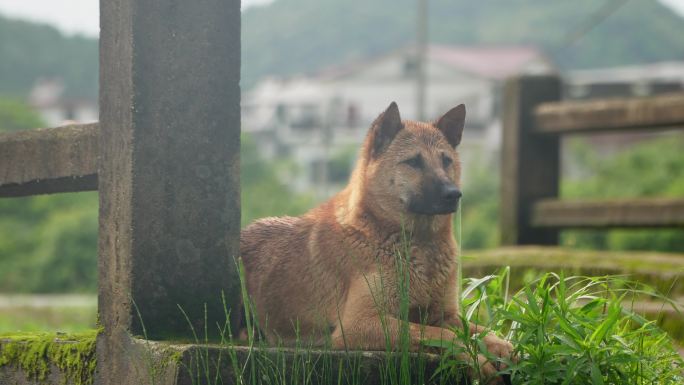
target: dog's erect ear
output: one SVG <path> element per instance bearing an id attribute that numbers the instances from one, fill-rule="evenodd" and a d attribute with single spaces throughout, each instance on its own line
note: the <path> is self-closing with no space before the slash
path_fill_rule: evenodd
<path id="1" fill-rule="evenodd" d="M 450 110 L 437 120 L 434 126 L 441 131 L 451 145 L 455 147 L 460 143 L 464 126 L 466 110 L 464 104 L 460 104 Z"/>
<path id="2" fill-rule="evenodd" d="M 371 157 L 374 158 L 380 155 L 389 145 L 397 134 L 403 127 L 397 104 L 393 101 L 386 110 L 376 118 L 371 127 L 372 142 L 371 143 Z"/>

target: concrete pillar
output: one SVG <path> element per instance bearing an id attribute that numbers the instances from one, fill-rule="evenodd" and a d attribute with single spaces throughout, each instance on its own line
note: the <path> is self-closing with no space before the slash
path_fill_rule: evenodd
<path id="1" fill-rule="evenodd" d="M 202 330 L 205 321 L 204 303 L 207 307 L 207 323 L 212 332 L 225 320 L 221 296 L 223 290 L 230 306 L 237 304 L 239 287 L 233 261 L 239 250 L 240 201 L 239 172 L 240 94 L 240 0 L 100 0 L 100 128 L 99 191 L 100 195 L 99 260 L 99 319 L 104 331 L 98 340 L 98 384 L 135 383 L 136 375 L 132 369 L 130 335 L 146 335 L 151 339 L 190 337 L 190 327 L 177 306 L 183 307 L 195 329 Z"/>

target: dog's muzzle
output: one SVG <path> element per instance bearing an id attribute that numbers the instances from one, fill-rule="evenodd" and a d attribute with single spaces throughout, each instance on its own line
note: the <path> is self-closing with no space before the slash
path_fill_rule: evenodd
<path id="1" fill-rule="evenodd" d="M 441 183 L 429 189 L 424 190 L 422 196 L 414 198 L 410 200 L 408 208 L 410 212 L 425 215 L 441 215 L 453 213 L 457 211 L 459 202 L 462 196 L 461 192 L 455 184 L 450 183 Z"/>

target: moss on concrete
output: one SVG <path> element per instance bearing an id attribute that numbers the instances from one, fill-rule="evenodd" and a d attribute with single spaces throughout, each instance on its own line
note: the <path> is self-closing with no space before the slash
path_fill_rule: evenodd
<path id="1" fill-rule="evenodd" d="M 463 268 L 464 276 L 479 276 L 491 273 L 504 266 L 511 266 L 511 283 L 514 288 L 519 287 L 538 272 L 549 271 L 564 271 L 568 274 L 590 276 L 613 275 L 627 275 L 633 280 L 649 285 L 674 298 L 684 297 L 684 255 L 652 252 L 591 251 L 557 247 L 525 246 L 518 246 L 476 251 L 464 251 L 463 256 Z"/>
<path id="2" fill-rule="evenodd" d="M 571 275 L 596 276 L 609 275 L 626 275 L 629 279 L 649 286 L 680 304 L 684 304 L 684 254 L 652 252 L 599 251 L 547 246 L 513 246 L 485 250 L 463 251 L 463 275 L 467 277 L 479 277 L 493 273 L 506 266 L 511 266 L 510 286 L 512 290 L 516 290 L 538 277 L 541 273 L 550 271 L 561 272 Z M 661 300 L 644 295 L 639 305 L 652 305 L 638 311 L 649 319 L 658 320 L 657 324 L 671 335 L 679 345 L 684 345 L 684 320 L 680 312 L 684 307 L 680 307 L 678 312 Z"/>
<path id="3" fill-rule="evenodd" d="M 660 274 L 668 276 L 684 275 L 684 254 L 649 252 L 594 251 L 557 247 L 527 246 L 516 246 L 514 247 L 503 247 L 495 249 L 470 251 L 464 251 L 464 266 L 469 267 L 488 266 L 497 265 L 526 266 L 543 268 L 552 267 L 561 267 L 587 269 L 593 268 L 619 271 L 627 273 L 654 274 Z"/>
<path id="4" fill-rule="evenodd" d="M 96 365 L 95 343 L 98 330 L 94 330 L 76 334 L 50 333 L 28 333 L 0 334 L 0 366 L 11 366 L 22 369 L 28 379 L 39 380 L 45 380 L 50 373 L 52 367 L 57 367 L 62 374 L 63 384 L 84 385 L 89 385 L 93 384 Z"/>
<path id="5" fill-rule="evenodd" d="M 182 360 L 184 350 L 190 346 L 188 345 L 185 346 L 166 342 L 155 342 L 139 339 L 133 341 L 140 346 L 144 346 L 142 358 L 145 362 L 147 372 L 151 380 L 152 384 L 159 383 L 163 383 L 162 379 L 168 374 L 170 369 L 175 374 L 180 367 Z"/>

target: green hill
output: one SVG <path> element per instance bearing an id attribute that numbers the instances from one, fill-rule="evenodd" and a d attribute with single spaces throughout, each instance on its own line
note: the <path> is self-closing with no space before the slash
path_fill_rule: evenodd
<path id="1" fill-rule="evenodd" d="M 567 35 L 587 21 L 607 1 L 585 0 L 492 0 L 482 1 L 430 0 L 430 40 L 436 43 L 459 44 L 538 44 L 563 68 L 585 68 L 668 60 L 684 60 L 684 20 L 657 1 L 633 0 L 626 3 L 571 47 L 562 48 Z M 285 75 L 314 71 L 321 68 L 382 53 L 411 43 L 415 32 L 416 0 L 278 0 L 268 5 L 249 8 L 243 12 L 243 86 L 248 87 L 267 74 Z M 81 37 L 65 37 L 52 27 L 0 18 L 0 94 L 25 94 L 37 76 L 59 76 L 65 79 L 68 93 L 77 96 L 95 95 L 97 88 L 97 40 Z"/>
<path id="2" fill-rule="evenodd" d="M 538 44 L 563 68 L 585 68 L 665 60 L 684 59 L 684 20 L 657 1 L 632 0 L 626 3 L 570 48 L 562 49 L 563 42 L 568 33 L 578 28 L 600 9 L 606 1 L 586 0 L 494 0 L 480 1 L 430 0 L 429 35 L 432 42 L 454 44 Z M 247 87 L 264 74 L 290 74 L 315 70 L 319 68 L 391 50 L 410 43 L 414 39 L 416 0 L 277 0 L 270 5 L 246 9 L 243 15 L 243 82 Z"/>
<path id="3" fill-rule="evenodd" d="M 79 36 L 67 37 L 51 26 L 9 19 L 0 15 L 0 94 L 19 96 L 24 96 L 29 92 L 35 80 L 40 77 L 61 77 L 64 81 L 66 87 L 65 92 L 68 96 L 77 97 L 96 97 L 98 80 L 98 43 L 96 39 Z"/>

